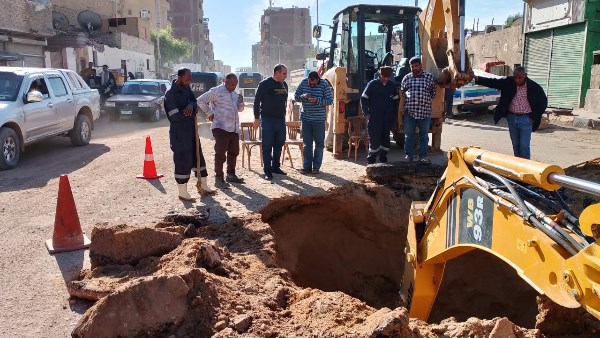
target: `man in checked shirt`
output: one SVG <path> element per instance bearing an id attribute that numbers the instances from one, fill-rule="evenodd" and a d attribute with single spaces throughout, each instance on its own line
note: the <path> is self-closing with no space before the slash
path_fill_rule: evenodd
<path id="1" fill-rule="evenodd" d="M 430 73 L 423 71 L 420 57 L 415 56 L 409 60 L 411 72 L 404 77 L 401 83 L 400 90 L 403 94 L 405 98 L 404 114 L 405 152 L 405 160 L 412 161 L 414 156 L 414 152 L 416 128 L 419 130 L 419 160 L 424 163 L 430 162 L 427 156 L 429 139 L 428 133 L 431 121 L 432 105 L 432 101 L 436 92 L 436 86 L 434 78 Z"/>
<path id="2" fill-rule="evenodd" d="M 237 76 L 233 72 L 226 75 L 224 83 L 211 89 L 197 98 L 198 107 L 208 114 L 208 118 L 212 123 L 211 127 L 215 142 L 215 185 L 221 188 L 226 188 L 228 183 L 244 183 L 243 179 L 238 177 L 235 172 L 237 157 L 239 154 L 239 142 L 240 124 L 239 113 L 244 110 L 243 96 L 235 92 L 238 82 Z M 223 166 L 227 161 L 227 176 L 224 178 Z"/>
<path id="3" fill-rule="evenodd" d="M 530 159 L 530 150 L 531 134 L 537 130 L 540 124 L 542 115 L 545 111 L 547 107 L 547 97 L 540 85 L 528 78 L 525 68 L 519 66 L 514 69 L 513 76 L 500 79 L 487 78 L 474 75 L 473 71 L 469 72 L 474 78 L 476 83 L 488 87 L 497 89 L 501 91 L 500 99 L 495 111 L 494 121 L 497 124 L 502 117 L 506 117 L 508 122 L 509 132 L 513 148 L 514 156 L 523 158 Z"/>

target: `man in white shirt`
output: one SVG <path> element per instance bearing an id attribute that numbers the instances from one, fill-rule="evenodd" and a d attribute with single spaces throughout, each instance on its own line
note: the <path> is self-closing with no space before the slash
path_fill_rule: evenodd
<path id="1" fill-rule="evenodd" d="M 240 124 L 239 113 L 244 110 L 243 96 L 235 92 L 238 82 L 237 76 L 233 73 L 226 74 L 224 83 L 216 87 L 211 88 L 209 91 L 197 98 L 198 106 L 207 113 L 209 119 L 212 123 L 211 127 L 213 135 L 215 139 L 215 181 L 217 186 L 224 188 L 228 185 L 226 182 L 233 183 L 243 183 L 243 180 L 236 175 L 235 170 L 238 154 L 239 156 L 239 142 Z M 227 162 L 227 175 L 224 177 L 223 167 L 225 162 Z"/>

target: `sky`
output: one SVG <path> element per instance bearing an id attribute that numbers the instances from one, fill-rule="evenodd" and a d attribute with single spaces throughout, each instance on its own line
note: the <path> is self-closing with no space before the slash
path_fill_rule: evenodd
<path id="1" fill-rule="evenodd" d="M 204 0 L 203 6 L 205 17 L 209 18 L 210 38 L 214 46 L 215 59 L 221 60 L 233 68 L 241 66 L 251 66 L 251 46 L 260 41 L 260 32 L 259 27 L 261 14 L 269 5 L 269 0 Z M 479 29 L 482 30 L 487 24 L 502 24 L 509 15 L 523 12 L 523 0 L 505 0 L 501 1 L 481 0 L 466 0 L 466 28 L 472 28 L 474 19 L 479 19 Z M 393 1 L 381 0 L 377 1 L 361 0 L 273 0 L 273 6 L 286 8 L 294 6 L 310 8 L 312 25 L 316 24 L 317 8 L 318 1 L 318 14 L 320 23 L 330 24 L 335 14 L 346 7 L 357 4 L 401 5 L 414 6 L 416 2 L 411 0 Z M 330 29 L 323 27 L 323 36 L 330 37 Z M 417 3 L 423 9 L 429 1 L 421 0 Z M 319 45 L 323 49 L 323 42 Z"/>

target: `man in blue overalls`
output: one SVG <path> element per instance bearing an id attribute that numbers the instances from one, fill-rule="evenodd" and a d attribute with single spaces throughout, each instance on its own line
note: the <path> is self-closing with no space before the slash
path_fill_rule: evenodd
<path id="1" fill-rule="evenodd" d="M 393 68 L 386 66 L 380 68 L 379 77 L 369 82 L 365 88 L 360 100 L 362 110 L 364 115 L 368 120 L 369 150 L 367 158 L 368 164 L 374 164 L 378 158 L 381 163 L 387 162 L 387 155 L 389 151 L 390 143 L 390 133 L 393 126 L 398 109 L 399 99 L 397 87 L 396 83 L 391 80 L 393 73 Z"/>
<path id="2" fill-rule="evenodd" d="M 190 88 L 191 78 L 191 71 L 187 68 L 182 68 L 178 70 L 177 79 L 173 81 L 172 87 L 166 92 L 164 104 L 170 124 L 169 137 L 170 135 L 170 147 L 173 152 L 173 157 L 175 168 L 175 179 L 178 184 L 179 198 L 184 201 L 195 201 L 187 191 L 187 183 L 189 180 L 191 171 L 195 171 L 197 177 L 197 165 L 195 131 L 195 117 L 198 110 L 196 98 Z M 208 188 L 207 181 L 208 174 L 206 168 L 205 160 L 201 148 L 199 149 L 200 157 L 201 195 L 213 194 L 215 192 Z"/>

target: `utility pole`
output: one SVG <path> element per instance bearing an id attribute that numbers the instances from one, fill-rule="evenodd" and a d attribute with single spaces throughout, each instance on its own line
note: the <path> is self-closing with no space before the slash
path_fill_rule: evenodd
<path id="1" fill-rule="evenodd" d="M 319 2 L 320 1 L 316 0 L 316 25 L 319 25 Z M 320 53 L 319 44 L 319 38 L 317 38 L 317 45 L 316 52 L 319 53 Z"/>
<path id="2" fill-rule="evenodd" d="M 158 67 L 158 73 L 161 74 L 162 68 L 162 64 L 160 46 L 160 38 L 161 22 L 160 1 L 161 0 L 156 0 L 155 2 L 156 6 L 157 18 L 157 47 Z"/>

